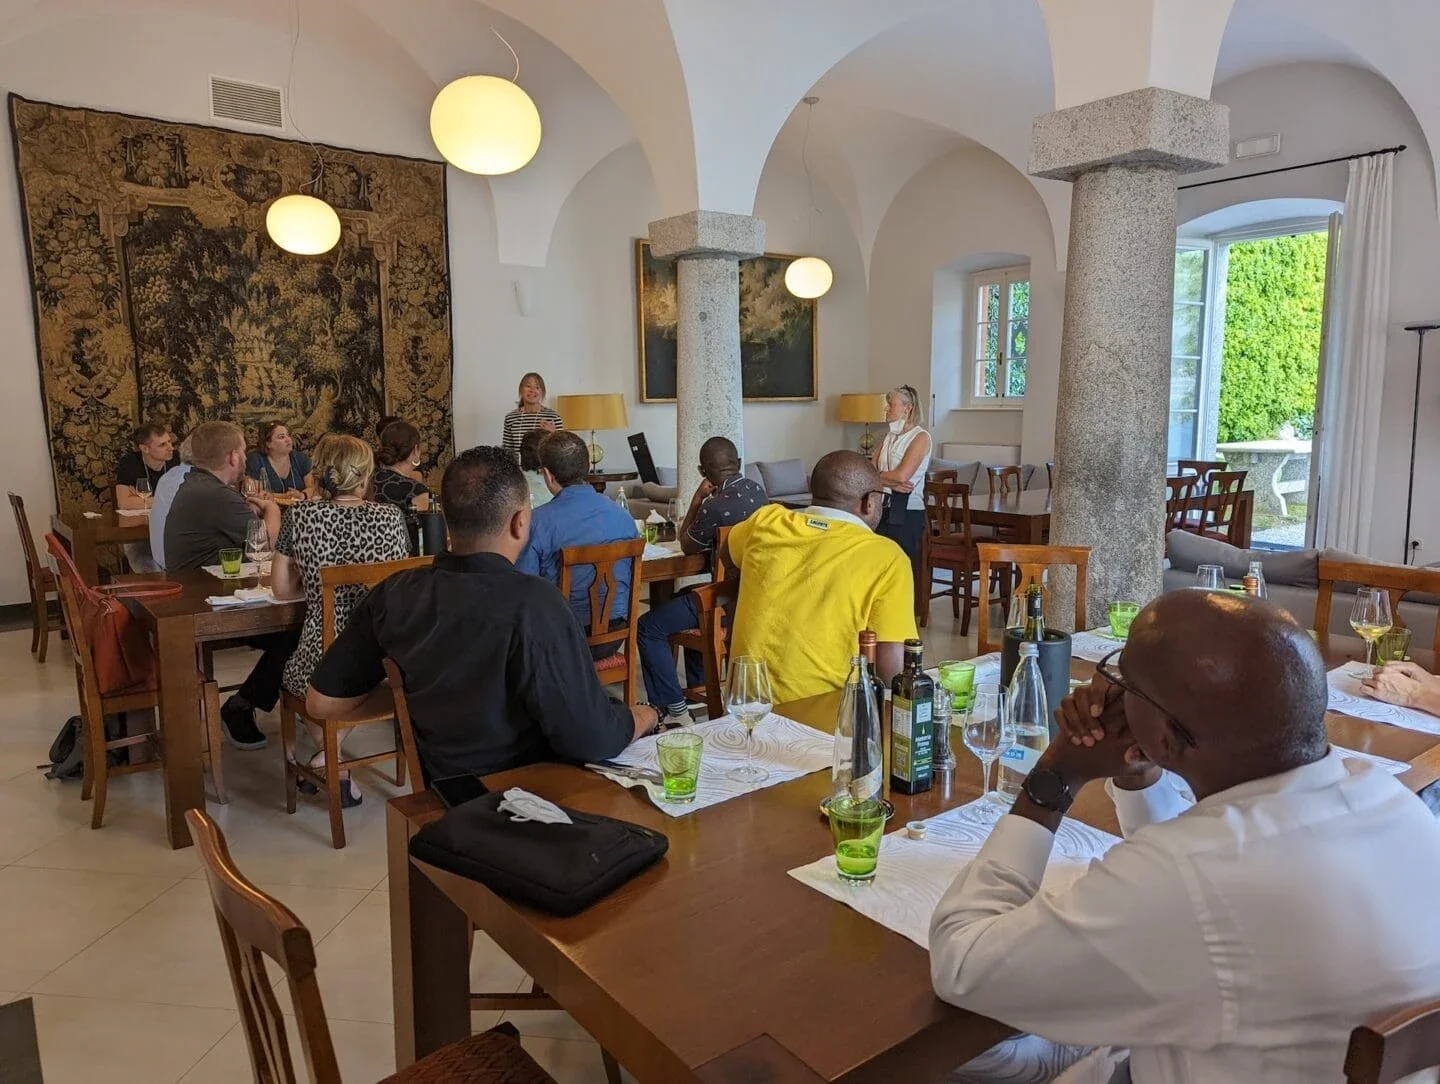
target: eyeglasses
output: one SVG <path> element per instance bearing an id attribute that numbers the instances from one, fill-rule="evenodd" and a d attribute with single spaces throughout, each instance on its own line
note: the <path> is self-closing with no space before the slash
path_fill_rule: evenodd
<path id="1" fill-rule="evenodd" d="M 1117 663 L 1111 664 L 1123 651 L 1123 647 L 1106 655 L 1096 666 L 1096 671 L 1113 684 L 1125 692 L 1135 695 L 1153 707 L 1163 715 L 1184 743 L 1192 748 L 1197 748 L 1197 742 L 1189 730 L 1172 714 L 1163 707 L 1153 698 L 1126 681 Z"/>

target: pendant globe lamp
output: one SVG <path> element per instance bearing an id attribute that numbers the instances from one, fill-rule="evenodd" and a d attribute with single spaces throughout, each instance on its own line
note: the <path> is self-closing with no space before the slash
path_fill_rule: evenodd
<path id="1" fill-rule="evenodd" d="M 311 181 L 300 186 L 301 191 L 279 197 L 272 202 L 266 213 L 266 230 L 273 242 L 283 250 L 298 255 L 319 255 L 330 251 L 338 242 L 342 233 L 340 220 L 335 209 L 318 196 L 323 176 L 324 162 L 319 150 L 302 132 L 294 115 L 292 90 L 295 52 L 299 42 L 301 27 L 300 0 L 295 0 L 295 26 L 286 85 L 286 102 L 290 109 L 290 119 L 302 137 L 307 139 L 316 155 L 316 169 Z M 312 193 L 303 192 L 308 186 Z"/>
<path id="2" fill-rule="evenodd" d="M 825 295 L 833 285 L 833 272 L 829 264 L 819 256 L 804 256 L 793 261 L 787 266 L 784 277 L 786 287 L 792 295 L 804 299 L 816 299 Z M 802 160 L 804 164 L 809 202 L 810 246 L 813 250 L 813 220 L 818 211 L 814 203 L 813 184 L 808 156 L 808 144 L 814 107 L 820 99 L 812 95 L 802 99 L 808 108 L 805 133 L 802 148 Z"/>
<path id="3" fill-rule="evenodd" d="M 430 114 L 430 130 L 433 142 L 446 161 L 465 172 L 491 176 L 512 173 L 527 165 L 537 153 L 543 131 L 538 109 L 528 94 L 518 85 L 519 57 L 502 35 L 494 31 L 515 58 L 515 75 L 510 79 L 487 75 L 466 75 L 447 84 L 435 97 Z"/>

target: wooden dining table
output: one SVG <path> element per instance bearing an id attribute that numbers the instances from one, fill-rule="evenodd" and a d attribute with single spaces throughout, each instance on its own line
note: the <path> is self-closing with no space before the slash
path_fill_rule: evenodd
<path id="1" fill-rule="evenodd" d="M 120 516 L 113 508 L 107 507 L 92 517 L 77 508 L 54 514 L 50 518 L 51 530 L 67 542 L 77 569 L 86 583 L 94 585 L 99 582 L 99 551 L 100 547 L 149 542 L 148 515 Z"/>
<path id="2" fill-rule="evenodd" d="M 392 800 L 386 813 L 397 1068 L 470 1033 L 468 927 L 483 930 L 643 1084 L 778 1082 L 931 1080 L 1013 1033 L 1007 1026 L 940 1001 L 931 988 L 928 953 L 913 942 L 789 877 L 787 871 L 831 854 L 833 843 L 816 804 L 830 792 L 830 773 L 822 771 L 673 819 L 642 796 L 577 767 L 545 763 L 487 777 L 491 791 L 518 786 L 567 807 L 647 825 L 667 835 L 670 849 L 661 861 L 579 915 L 560 919 L 508 901 L 478 883 L 411 859 L 407 847 L 413 834 L 444 811 L 428 791 Z M 1333 743 L 1412 764 L 1399 781 L 1417 792 L 1440 780 L 1440 737 L 1331 713 L 1326 725 Z M 921 796 L 891 795 L 896 808 L 890 831 L 979 797 L 982 767 L 960 746 L 955 770 Z M 1083 788 L 1070 815 L 1118 835 L 1113 805 L 1098 781 Z M 779 713 L 827 732 L 833 729 L 839 693 L 776 707 Z M 1324 646 L 1335 663 L 1355 654 L 1358 644 L 1338 641 Z M 1075 662 L 1077 677 L 1093 672 L 1092 663 Z"/>
<path id="3" fill-rule="evenodd" d="M 1051 510 L 1051 490 L 1047 488 L 1004 493 L 972 494 L 970 498 L 970 516 L 972 525 L 1002 528 L 1014 533 L 1019 544 L 1044 545 L 1049 533 Z"/>

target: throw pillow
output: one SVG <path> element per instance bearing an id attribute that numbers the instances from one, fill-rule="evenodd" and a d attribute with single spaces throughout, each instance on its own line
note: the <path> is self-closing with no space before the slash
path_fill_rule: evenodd
<path id="1" fill-rule="evenodd" d="M 776 461 L 762 461 L 757 464 L 764 489 L 769 496 L 776 497 L 803 493 L 807 491 L 807 480 L 803 461 L 798 458 Z"/>

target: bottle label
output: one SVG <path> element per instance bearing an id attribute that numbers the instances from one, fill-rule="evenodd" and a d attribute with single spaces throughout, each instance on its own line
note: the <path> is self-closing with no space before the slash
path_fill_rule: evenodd
<path id="1" fill-rule="evenodd" d="M 1041 750 L 1019 745 L 1013 745 L 998 759 L 1002 768 L 1007 768 L 1023 776 L 1027 775 L 1036 765 L 1040 758 Z"/>
<path id="2" fill-rule="evenodd" d="M 916 701 L 896 695 L 892 699 L 891 777 L 910 784 L 928 787 L 932 772 L 933 740 L 932 700 L 926 698 Z"/>

